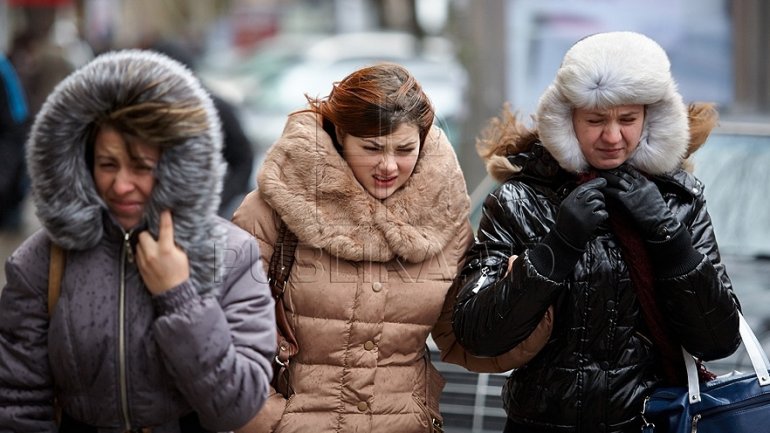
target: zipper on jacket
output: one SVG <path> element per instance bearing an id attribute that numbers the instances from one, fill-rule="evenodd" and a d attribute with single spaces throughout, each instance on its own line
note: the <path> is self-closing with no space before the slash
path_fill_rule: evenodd
<path id="1" fill-rule="evenodd" d="M 486 266 L 481 269 L 481 276 L 472 290 L 472 291 L 475 295 L 479 291 L 486 280 L 489 273 L 489 268 L 490 267 Z"/>
<path id="2" fill-rule="evenodd" d="M 132 429 L 129 417 L 127 388 L 126 341 L 125 335 L 126 305 L 126 289 L 125 285 L 126 269 L 126 260 L 133 264 L 134 258 L 130 243 L 131 231 L 124 233 L 124 239 L 122 249 L 120 271 L 119 304 L 118 318 L 119 322 L 118 348 L 119 354 L 119 383 L 122 414 L 126 431 L 131 431 Z"/>

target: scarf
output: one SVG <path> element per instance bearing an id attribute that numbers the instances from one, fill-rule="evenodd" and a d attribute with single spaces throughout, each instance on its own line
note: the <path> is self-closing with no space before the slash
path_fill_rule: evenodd
<path id="1" fill-rule="evenodd" d="M 654 274 L 648 250 L 640 233 L 628 212 L 615 201 L 609 200 L 605 204 L 609 216 L 608 223 L 611 231 L 615 234 L 621 249 L 621 254 L 627 265 L 631 282 L 641 307 L 643 319 L 647 327 L 654 345 L 661 359 L 661 365 L 666 383 L 672 386 L 687 385 L 687 379 L 686 370 L 680 346 L 671 333 L 669 327 L 657 301 L 654 284 Z M 707 381 L 712 379 L 716 376 L 707 370 L 700 360 L 696 360 L 700 381 Z M 592 171 L 578 176 L 578 183 L 583 183 L 597 177 L 597 173 Z"/>

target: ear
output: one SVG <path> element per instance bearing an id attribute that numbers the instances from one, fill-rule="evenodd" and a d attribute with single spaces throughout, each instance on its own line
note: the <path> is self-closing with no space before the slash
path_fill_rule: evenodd
<path id="1" fill-rule="evenodd" d="M 342 149 L 343 146 L 343 141 L 346 135 L 339 127 L 335 125 L 335 133 L 337 141 Z"/>

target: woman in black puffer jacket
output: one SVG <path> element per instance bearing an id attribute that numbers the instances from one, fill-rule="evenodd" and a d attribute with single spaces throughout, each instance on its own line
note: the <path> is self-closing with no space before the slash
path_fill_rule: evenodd
<path id="1" fill-rule="evenodd" d="M 494 356 L 510 350 L 529 335 L 549 306 L 554 306 L 554 329 L 547 345 L 528 365 L 513 371 L 502 393 L 508 420 L 505 432 L 638 432 L 643 398 L 657 385 L 685 383 L 680 345 L 702 361 L 729 356 L 739 345 L 737 303 L 720 256 L 703 195 L 703 185 L 685 169 L 687 156 L 702 143 L 716 120 L 716 112 L 708 105 L 685 106 L 676 89 L 666 54 L 658 44 L 642 35 L 626 31 L 591 35 L 569 49 L 554 81 L 539 101 L 536 130 L 525 129 L 510 113 L 493 121 L 479 147 L 491 174 L 504 183 L 486 198 L 477 239 L 455 284 L 460 285 L 453 326 L 459 341 L 476 355 Z"/>

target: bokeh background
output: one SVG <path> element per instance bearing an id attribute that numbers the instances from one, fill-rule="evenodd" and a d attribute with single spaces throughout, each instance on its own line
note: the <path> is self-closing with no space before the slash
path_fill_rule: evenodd
<path id="1" fill-rule="evenodd" d="M 245 180 L 219 212 L 226 218 L 245 192 L 254 187 L 254 177 L 266 149 L 280 135 L 287 113 L 304 106 L 304 95 L 327 95 L 333 83 L 359 67 L 382 60 L 402 63 L 414 73 L 436 105 L 439 124 L 447 131 L 460 160 L 474 207 L 474 224 L 483 197 L 494 187 L 475 151 L 475 139 L 486 123 L 507 103 L 525 120 L 530 119 L 540 95 L 553 78 L 564 52 L 579 38 L 601 31 L 626 30 L 640 31 L 656 39 L 667 51 L 684 100 L 716 102 L 721 115 L 720 125 L 695 159 L 696 175 L 703 180 L 718 239 L 745 314 L 768 350 L 770 341 L 770 203 L 770 2 L 763 0 L 167 0 L 0 0 L 0 49 L 11 60 L 22 78 L 32 116 L 59 80 L 100 53 L 115 49 L 164 47 L 189 64 L 211 92 L 227 104 L 241 128 L 247 148 L 230 159 Z M 475 375 L 444 365 L 440 367 L 449 381 L 443 404 L 449 433 L 500 431 L 503 418 L 498 395 L 504 376 Z M 29 197 L 21 205 L 16 223 L 0 227 L 0 260 L 4 261 L 25 237 L 39 228 Z M 726 370 L 745 362 L 738 355 L 720 366 Z M 6 283 L 4 271 L 0 273 L 0 287 Z"/>

